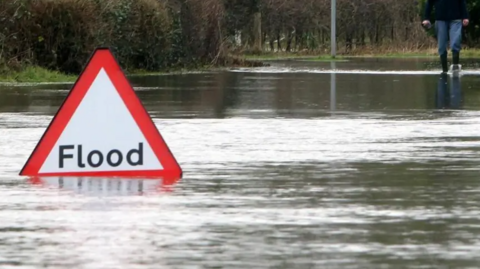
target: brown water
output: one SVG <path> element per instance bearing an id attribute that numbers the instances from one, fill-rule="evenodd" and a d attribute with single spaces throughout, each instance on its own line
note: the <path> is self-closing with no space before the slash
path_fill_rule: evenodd
<path id="1" fill-rule="evenodd" d="M 32 182 L 17 175 L 71 86 L 67 84 L 49 84 L 0 87 L 0 268 L 351 268 L 477 268 L 480 261 L 480 74 L 474 62 L 464 63 L 465 75 L 458 79 L 440 80 L 436 66 L 420 60 L 356 60 L 348 62 L 328 63 L 297 61 L 276 62 L 267 68 L 165 76 L 131 77 L 132 83 L 184 171 L 184 178 L 169 187 L 153 180 L 65 179 L 52 178 L 41 182 Z M 327 69 L 337 68 L 335 75 Z"/>

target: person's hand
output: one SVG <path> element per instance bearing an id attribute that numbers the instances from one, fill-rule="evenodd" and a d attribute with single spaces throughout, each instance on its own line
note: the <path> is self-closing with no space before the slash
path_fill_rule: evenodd
<path id="1" fill-rule="evenodd" d="M 429 27 L 430 25 L 430 21 L 428 20 L 424 20 L 422 23 L 423 26 L 425 27 Z"/>
<path id="2" fill-rule="evenodd" d="M 464 19 L 463 21 L 463 25 L 466 26 L 468 26 L 469 22 L 469 20 L 468 19 Z"/>

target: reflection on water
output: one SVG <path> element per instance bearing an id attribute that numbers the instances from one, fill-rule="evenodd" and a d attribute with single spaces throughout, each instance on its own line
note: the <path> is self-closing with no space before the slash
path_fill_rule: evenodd
<path id="1" fill-rule="evenodd" d="M 331 111 L 335 111 L 336 105 L 336 73 L 334 73 L 332 72 L 330 76 L 331 76 L 330 87 L 331 87 L 330 92 L 330 109 Z M 333 60 L 331 63 L 331 70 L 336 70 L 336 64 Z"/>
<path id="2" fill-rule="evenodd" d="M 477 268 L 480 261 L 480 180 L 480 77 L 472 74 L 457 79 L 433 74 L 380 73 L 386 70 L 411 70 L 424 73 L 425 65 L 421 60 L 359 60 L 350 62 L 321 63 L 297 61 L 275 63 L 266 73 L 243 71 L 143 77 L 131 77 L 132 82 L 184 172 L 182 180 L 148 179 L 55 177 L 26 179 L 16 176 L 66 95 L 69 85 L 0 86 L 0 268 L 139 268 L 343 268 Z M 275 68 L 310 70 L 314 72 L 275 73 Z M 348 73 L 349 68 L 375 70 L 378 74 Z M 320 69 L 344 70 L 339 72 L 314 73 Z"/>
<path id="3" fill-rule="evenodd" d="M 400 114 L 434 109 L 438 107 L 437 97 L 439 73 L 435 71 L 433 75 L 412 75 L 397 73 L 386 74 L 330 73 L 281 73 L 225 72 L 184 74 L 165 76 L 134 77 L 130 78 L 140 97 L 152 116 L 162 118 L 224 118 L 241 116 L 261 118 L 279 117 L 298 118 L 312 118 L 339 115 L 355 116 L 360 111 L 362 116 L 381 114 Z M 55 84 L 24 87 L 0 86 L 0 112 L 25 112 L 52 116 L 65 97 L 70 85 Z M 480 91 L 479 87 L 480 75 L 466 75 L 461 77 L 463 102 L 460 108 L 464 110 L 474 110 L 480 106 Z M 320 63 L 329 70 L 347 69 L 348 64 L 354 65 L 357 63 Z M 389 61 L 369 63 L 374 70 L 390 70 L 391 66 Z M 274 64 L 269 69 L 274 70 L 279 67 Z M 293 67 L 304 63 L 292 62 Z M 411 66 L 402 61 L 399 65 Z M 364 68 L 366 62 L 357 65 Z M 281 62 L 280 67 L 287 64 Z"/>
<path id="4" fill-rule="evenodd" d="M 449 76 L 445 74 L 440 76 L 438 83 L 436 103 L 437 108 L 442 109 L 460 109 L 462 104 L 462 95 L 461 82 L 459 77 L 452 77 L 449 85 Z"/>
<path id="5" fill-rule="evenodd" d="M 176 178 L 154 179 L 122 178 L 83 177 L 33 177 L 28 179 L 28 182 L 33 185 L 48 188 L 53 188 L 71 191 L 77 193 L 93 195 L 143 195 L 152 193 L 167 192 L 172 191 L 172 187 L 180 180 Z"/>

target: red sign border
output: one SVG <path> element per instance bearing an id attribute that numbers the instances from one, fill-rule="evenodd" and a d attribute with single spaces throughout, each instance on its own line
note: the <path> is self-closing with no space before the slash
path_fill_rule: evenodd
<path id="1" fill-rule="evenodd" d="M 108 47 L 100 47 L 95 49 L 83 70 L 42 136 L 19 174 L 25 176 L 74 176 L 129 177 L 161 177 L 165 176 L 182 177 L 182 170 L 180 166 L 154 123 L 151 117 L 141 102 L 111 51 Z M 154 170 L 126 171 L 100 171 L 78 172 L 38 173 L 53 148 L 87 92 L 100 71 L 102 67 L 111 80 L 118 93 L 148 142 L 156 156 L 162 165 L 164 169 Z"/>

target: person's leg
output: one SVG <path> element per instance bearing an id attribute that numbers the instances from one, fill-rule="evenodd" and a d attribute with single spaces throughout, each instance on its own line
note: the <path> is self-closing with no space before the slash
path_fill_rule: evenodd
<path id="1" fill-rule="evenodd" d="M 437 37 L 438 45 L 438 54 L 439 52 L 442 67 L 442 71 L 445 73 L 448 72 L 447 57 L 448 32 L 448 22 L 444 21 L 440 21 L 439 20 L 435 21 L 435 28 Z"/>
<path id="2" fill-rule="evenodd" d="M 454 20 L 450 22 L 449 32 L 450 40 L 450 45 L 452 52 L 452 58 L 454 66 L 459 64 L 459 56 L 461 48 L 462 28 L 462 21 L 460 20 Z"/>

